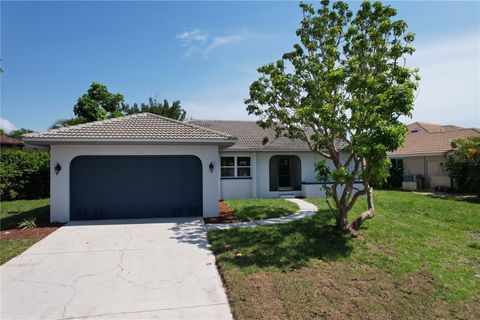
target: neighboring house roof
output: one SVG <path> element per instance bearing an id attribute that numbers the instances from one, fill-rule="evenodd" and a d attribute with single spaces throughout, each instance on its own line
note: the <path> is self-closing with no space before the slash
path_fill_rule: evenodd
<path id="1" fill-rule="evenodd" d="M 311 151 L 306 142 L 298 139 L 293 140 L 286 137 L 281 137 L 275 138 L 275 131 L 272 129 L 263 129 L 254 121 L 208 120 L 189 120 L 188 123 L 207 128 L 213 130 L 227 133 L 237 138 L 237 142 L 233 145 L 224 150 L 227 151 Z M 270 140 L 264 145 L 262 141 L 266 137 Z"/>
<path id="2" fill-rule="evenodd" d="M 442 125 L 417 122 L 408 125 L 409 130 L 406 136 L 406 140 L 404 146 L 389 154 L 390 157 L 415 156 L 442 154 L 451 149 L 451 142 L 456 139 L 476 136 L 480 136 L 480 129 L 476 128 L 464 128 L 453 125 Z"/>
<path id="3" fill-rule="evenodd" d="M 1 135 L 0 138 L 0 145 L 5 146 L 24 146 L 24 144 L 22 141 L 3 135 Z"/>
<path id="4" fill-rule="evenodd" d="M 237 140 L 232 136 L 227 134 L 202 127 L 197 126 L 191 123 L 178 121 L 149 113 L 140 113 L 132 115 L 61 128 L 38 133 L 31 133 L 23 135 L 25 142 L 39 144 L 96 143 L 121 143 L 126 144 L 130 143 L 138 144 L 161 143 L 207 143 L 224 144 L 228 145 L 232 144 Z"/>

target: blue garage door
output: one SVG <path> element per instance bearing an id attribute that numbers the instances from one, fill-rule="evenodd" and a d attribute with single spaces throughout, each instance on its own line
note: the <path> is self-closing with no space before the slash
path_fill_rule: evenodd
<path id="1" fill-rule="evenodd" d="M 139 218 L 202 216 L 202 167 L 201 162 L 197 157 L 191 156 L 81 156 L 72 160 L 70 168 L 70 220 L 116 219 Z"/>

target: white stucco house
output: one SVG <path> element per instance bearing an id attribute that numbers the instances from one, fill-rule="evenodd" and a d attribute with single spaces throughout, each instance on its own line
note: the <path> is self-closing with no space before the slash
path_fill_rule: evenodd
<path id="1" fill-rule="evenodd" d="M 323 195 L 321 186 L 315 179 L 314 162 L 322 157 L 310 151 L 305 142 L 282 137 L 275 139 L 273 130 L 264 130 L 252 121 L 193 120 L 182 122 L 147 113 L 133 115 L 36 133 L 26 134 L 25 142 L 50 146 L 51 160 L 51 221 L 64 222 L 74 220 L 192 216 L 218 217 L 218 201 L 222 199 L 291 197 L 295 196 L 318 197 Z M 270 142 L 266 144 L 261 143 L 264 137 L 270 137 Z"/>

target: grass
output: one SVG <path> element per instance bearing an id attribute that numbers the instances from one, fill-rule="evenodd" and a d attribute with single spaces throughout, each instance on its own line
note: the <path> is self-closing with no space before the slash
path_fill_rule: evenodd
<path id="1" fill-rule="evenodd" d="M 282 199 L 277 198 L 275 199 L 249 199 L 227 200 L 225 202 L 234 212 L 239 221 L 249 221 L 272 218 L 289 215 L 298 211 L 299 207 L 295 203 Z"/>
<path id="2" fill-rule="evenodd" d="M 39 224 L 48 223 L 49 219 L 49 199 L 38 199 L 36 200 L 24 200 L 6 201 L 2 201 L 0 207 L 0 230 L 16 229 L 22 221 L 35 219 L 36 223 Z"/>
<path id="3" fill-rule="evenodd" d="M 226 285 L 229 298 L 236 319 L 305 319 L 328 318 L 340 319 L 353 318 L 360 319 L 411 318 L 422 319 L 451 318 L 476 319 L 480 313 L 480 204 L 450 199 L 442 199 L 396 191 L 375 191 L 376 217 L 364 223 L 360 238 L 353 239 L 335 231 L 332 226 L 334 222 L 330 214 L 324 199 L 305 199 L 319 206 L 319 214 L 313 217 L 281 225 L 220 231 L 210 231 L 208 235 Z M 352 211 L 351 218 L 366 208 L 365 200 L 361 199 Z"/>
<path id="4" fill-rule="evenodd" d="M 20 238 L 10 239 L 0 239 L 0 264 L 1 265 L 18 255 L 43 238 L 43 236 L 39 236 L 35 237 Z"/>
<path id="5" fill-rule="evenodd" d="M 3 201 L 0 206 L 0 231 L 6 231 L 16 229 L 25 221 L 36 221 L 36 223 L 48 223 L 49 217 L 49 199 L 40 199 L 38 200 L 27 200 Z M 43 238 L 45 236 L 30 236 L 28 237 L 22 238 L 0 239 L 0 265 L 3 264 L 12 258 L 18 255 Z"/>

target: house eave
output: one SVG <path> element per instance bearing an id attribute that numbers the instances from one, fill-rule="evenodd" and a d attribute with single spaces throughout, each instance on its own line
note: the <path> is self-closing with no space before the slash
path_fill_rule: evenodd
<path id="1" fill-rule="evenodd" d="M 31 144 L 46 146 L 53 145 L 217 145 L 225 147 L 232 146 L 237 140 L 219 140 L 197 139 L 188 140 L 182 139 L 152 139 L 148 140 L 144 139 L 140 140 L 130 139 L 62 139 L 52 139 L 30 138 L 24 138 L 24 141 Z"/>
<path id="2" fill-rule="evenodd" d="M 424 153 L 418 152 L 417 153 L 399 154 L 388 154 L 387 156 L 390 158 L 400 158 L 417 157 L 436 156 L 444 156 L 445 154 L 445 152 L 428 152 Z"/>

